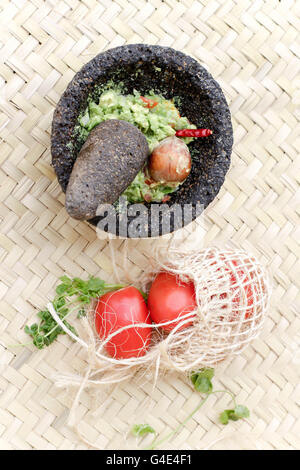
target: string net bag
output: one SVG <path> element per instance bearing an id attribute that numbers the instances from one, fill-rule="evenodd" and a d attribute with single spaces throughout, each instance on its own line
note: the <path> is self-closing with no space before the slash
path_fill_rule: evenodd
<path id="1" fill-rule="evenodd" d="M 213 367 L 218 363 L 234 354 L 238 354 L 260 333 L 268 307 L 271 290 L 269 278 L 264 267 L 253 255 L 238 249 L 222 249 L 214 247 L 198 251 L 184 251 L 173 247 L 166 252 L 156 251 L 154 259 L 153 268 L 141 278 L 137 279 L 133 284 L 147 292 L 151 283 L 159 271 L 168 271 L 177 276 L 178 282 L 193 281 L 195 287 L 196 307 L 192 312 L 182 312 L 179 319 L 174 320 L 174 327 L 168 334 L 161 328 L 172 321 L 152 325 L 152 338 L 150 346 L 144 356 L 119 359 L 109 356 L 106 352 L 106 345 L 117 335 L 131 328 L 150 328 L 148 323 L 133 324 L 122 328 L 108 335 L 105 340 L 100 340 L 95 331 L 94 312 L 82 319 L 83 333 L 82 337 L 75 336 L 61 321 L 51 305 L 48 305 L 49 311 L 64 330 L 88 352 L 89 370 L 85 377 L 85 386 L 99 386 L 113 384 L 132 378 L 137 371 L 141 374 L 152 375 L 154 383 L 160 373 L 167 371 L 177 371 L 187 374 L 191 371 L 207 367 Z M 82 385 L 82 377 L 71 375 L 60 375 L 57 385 L 62 386 L 73 385 L 78 387 Z"/>
<path id="2" fill-rule="evenodd" d="M 245 251 L 236 249 L 226 250 L 214 247 L 198 251 L 186 252 L 176 249 L 170 249 L 165 257 L 165 261 L 158 262 L 160 271 L 168 271 L 174 273 L 180 281 L 187 282 L 191 280 L 194 282 L 197 308 L 183 319 L 158 346 L 162 356 L 161 361 L 161 366 L 187 372 L 196 368 L 211 367 L 233 354 L 239 354 L 260 332 L 268 308 L 271 291 L 270 280 L 266 270 L 256 258 Z M 146 276 L 143 283 L 143 289 L 147 288 L 149 281 Z M 191 326 L 181 329 L 182 325 L 190 323 L 192 317 L 193 322 Z M 161 252 L 156 255 L 158 259 L 164 259 Z M 150 282 L 157 275 L 152 272 Z"/>

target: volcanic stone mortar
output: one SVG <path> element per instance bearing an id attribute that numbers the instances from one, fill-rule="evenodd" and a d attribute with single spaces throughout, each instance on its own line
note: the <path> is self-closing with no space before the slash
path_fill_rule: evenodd
<path id="1" fill-rule="evenodd" d="M 211 128 L 214 134 L 206 138 L 195 139 L 189 146 L 193 161 L 191 173 L 180 188 L 172 194 L 167 204 L 171 213 L 155 211 L 151 213 L 149 204 L 143 204 L 148 210 L 146 220 L 145 213 L 140 225 L 135 221 L 138 214 L 130 215 L 130 204 L 126 215 L 122 208 L 117 211 L 116 218 L 117 223 L 115 228 L 103 227 L 114 234 L 130 237 L 152 237 L 171 232 L 195 219 L 218 194 L 230 165 L 230 159 L 233 142 L 233 135 L 230 112 L 221 88 L 208 72 L 194 59 L 172 48 L 140 44 L 135 44 L 114 48 L 98 55 L 85 65 L 74 77 L 63 94 L 55 110 L 52 125 L 51 145 L 52 161 L 58 180 L 65 193 L 72 169 L 82 144 L 78 131 L 78 116 L 86 109 L 88 99 L 98 100 L 104 86 L 110 81 L 122 85 L 123 93 L 133 93 L 134 89 L 139 91 L 142 95 L 147 94 L 150 90 L 163 95 L 166 99 L 177 98 L 176 105 L 181 115 L 186 117 L 199 128 Z M 105 215 L 91 219 L 88 221 L 95 225 L 104 220 Z M 183 216 L 187 204 L 190 210 L 185 212 L 189 216 Z M 134 226 L 138 231 L 130 229 Z M 158 218 L 152 214 L 159 214 Z"/>

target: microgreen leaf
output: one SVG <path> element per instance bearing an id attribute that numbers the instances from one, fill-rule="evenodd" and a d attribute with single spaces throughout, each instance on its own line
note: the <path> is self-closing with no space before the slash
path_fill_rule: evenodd
<path id="1" fill-rule="evenodd" d="M 229 416 L 228 411 L 234 411 L 232 410 L 225 410 L 220 414 L 219 418 L 221 423 L 225 425 L 227 425 L 229 421 Z"/>
<path id="2" fill-rule="evenodd" d="M 69 288 L 70 287 L 66 284 L 61 284 L 56 287 L 56 292 L 59 296 L 60 295 L 66 292 Z"/>
<path id="3" fill-rule="evenodd" d="M 90 278 L 87 284 L 87 289 L 90 291 L 97 292 L 105 287 L 105 282 L 102 280 L 98 278 L 92 278 L 94 277 Z"/>
<path id="4" fill-rule="evenodd" d="M 59 278 L 64 284 L 70 285 L 72 284 L 72 280 L 67 276 L 65 275 Z"/>
<path id="5" fill-rule="evenodd" d="M 248 418 L 250 416 L 250 412 L 248 408 L 246 406 L 242 405 L 238 405 L 235 407 L 234 414 L 239 418 Z"/>
<path id="6" fill-rule="evenodd" d="M 137 424 L 132 427 L 131 432 L 134 436 L 139 437 L 141 437 L 147 434 L 151 433 L 156 434 L 154 428 L 147 424 Z"/>
<path id="7" fill-rule="evenodd" d="M 198 392 L 203 393 L 211 393 L 213 389 L 213 387 L 212 383 L 208 378 L 199 376 L 201 377 L 198 377 L 194 385 L 195 388 Z"/>
<path id="8" fill-rule="evenodd" d="M 99 278 L 95 277 L 90 277 L 87 281 L 76 277 L 72 279 L 67 276 L 63 276 L 59 278 L 61 282 L 56 288 L 56 295 L 52 302 L 54 308 L 61 319 L 70 331 L 77 335 L 75 328 L 66 321 L 66 317 L 70 314 L 70 305 L 77 307 L 77 317 L 79 318 L 85 315 L 85 306 L 90 303 L 93 298 L 99 297 L 105 293 L 111 291 L 124 287 L 123 285 L 109 285 Z M 65 334 L 64 330 L 59 326 L 47 309 L 39 311 L 37 315 L 40 320 L 39 324 L 35 323 L 29 327 L 27 324 L 23 330 L 32 337 L 33 343 L 38 349 L 42 349 L 46 346 L 48 346 L 61 334 Z"/>
<path id="9" fill-rule="evenodd" d="M 211 393 L 213 389 L 213 386 L 211 381 L 214 375 L 214 369 L 212 368 L 206 368 L 204 369 L 200 369 L 202 370 L 192 372 L 191 376 L 191 380 L 196 390 L 201 393 Z"/>
<path id="10" fill-rule="evenodd" d="M 227 425 L 230 419 L 234 421 L 238 420 L 238 419 L 234 414 L 234 410 L 232 409 L 226 409 L 228 410 L 224 410 L 220 415 L 220 420 L 222 424 Z"/>
<path id="11" fill-rule="evenodd" d="M 219 418 L 221 423 L 225 425 L 228 424 L 229 420 L 236 421 L 242 418 L 246 418 L 250 416 L 250 414 L 249 410 L 246 406 L 242 405 L 238 405 L 234 408 L 236 409 L 231 409 L 225 410 L 221 413 Z"/>
<path id="12" fill-rule="evenodd" d="M 214 369 L 212 368 L 204 368 L 197 371 L 192 372 L 191 377 L 192 382 L 195 383 L 197 379 L 199 376 L 208 378 L 211 381 L 214 376 Z"/>

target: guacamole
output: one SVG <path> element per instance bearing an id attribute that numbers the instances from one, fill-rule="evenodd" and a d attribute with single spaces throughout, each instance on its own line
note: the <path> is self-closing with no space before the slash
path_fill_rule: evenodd
<path id="1" fill-rule="evenodd" d="M 190 123 L 186 117 L 181 117 L 172 100 L 167 100 L 160 95 L 155 94 L 151 92 L 145 96 L 141 96 L 135 89 L 133 94 L 123 95 L 119 89 L 108 89 L 101 94 L 98 104 L 91 100 L 86 110 L 79 118 L 80 136 L 84 142 L 92 129 L 103 121 L 111 119 L 117 119 L 126 121 L 136 126 L 146 137 L 149 146 L 150 154 L 161 140 L 167 137 L 175 135 L 176 130 L 188 128 L 196 129 L 196 126 Z M 146 166 L 143 170 L 138 173 L 134 180 L 128 187 L 123 194 L 127 199 L 129 203 L 148 202 L 153 201 L 160 202 L 166 199 L 166 195 L 175 191 L 181 183 L 172 183 L 164 184 L 151 181 L 148 174 Z M 185 143 L 191 142 L 194 138 L 183 138 Z"/>

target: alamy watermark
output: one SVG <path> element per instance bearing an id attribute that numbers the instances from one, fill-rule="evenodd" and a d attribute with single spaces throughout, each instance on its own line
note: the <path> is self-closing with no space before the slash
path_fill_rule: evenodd
<path id="1" fill-rule="evenodd" d="M 99 219 L 97 223 L 97 233 L 99 238 L 106 238 L 108 233 L 112 236 L 124 238 L 138 238 L 159 237 L 179 230 L 189 224 L 203 213 L 204 208 L 203 204 L 182 204 L 152 203 L 145 205 L 141 203 L 132 204 L 128 204 L 126 197 L 121 196 L 116 204 L 102 204 L 97 207 L 97 216 Z"/>

